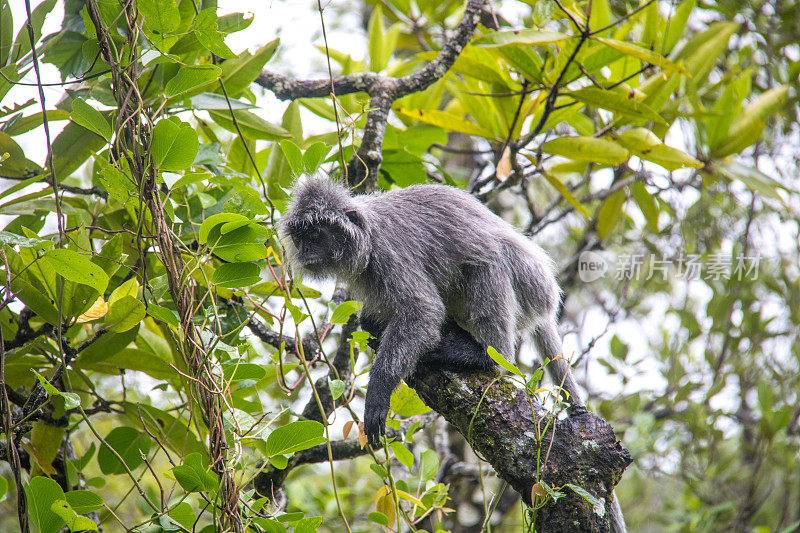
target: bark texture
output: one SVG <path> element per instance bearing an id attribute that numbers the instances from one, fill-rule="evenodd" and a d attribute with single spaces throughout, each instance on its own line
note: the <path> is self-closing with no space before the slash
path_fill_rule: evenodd
<path id="1" fill-rule="evenodd" d="M 563 497 L 548 503 L 537 512 L 535 529 L 539 532 L 610 532 L 609 516 L 612 512 L 614 486 L 618 483 L 624 470 L 632 462 L 630 454 L 617 439 L 611 426 L 598 416 L 582 409 L 561 420 L 552 420 L 552 415 L 536 402 L 530 402 L 526 394 L 513 385 L 509 379 L 486 373 L 458 373 L 428 366 L 419 368 L 407 383 L 415 389 L 426 404 L 438 412 L 464 436 L 476 453 L 491 464 L 500 477 L 520 493 L 524 501 L 530 506 L 533 486 L 539 479 L 563 493 Z M 597 508 L 566 485 L 580 486 L 602 504 Z M 537 478 L 537 463 L 541 473 Z"/>

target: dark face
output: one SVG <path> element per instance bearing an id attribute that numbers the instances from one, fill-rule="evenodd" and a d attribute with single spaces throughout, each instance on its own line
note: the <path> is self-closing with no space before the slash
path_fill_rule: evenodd
<path id="1" fill-rule="evenodd" d="M 319 223 L 314 225 L 295 227 L 290 230 L 291 238 L 297 251 L 297 259 L 305 269 L 312 273 L 324 274 L 330 271 L 341 254 L 341 231 L 331 225 Z"/>

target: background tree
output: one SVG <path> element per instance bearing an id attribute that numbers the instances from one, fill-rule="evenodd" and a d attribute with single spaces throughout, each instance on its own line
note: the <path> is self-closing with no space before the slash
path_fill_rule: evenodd
<path id="1" fill-rule="evenodd" d="M 445 1 L 436 3 L 399 0 L 312 3 L 321 59 L 316 79 L 295 79 L 292 65 L 302 61 L 275 40 L 235 54 L 225 42 L 254 20 L 239 13 L 218 16 L 216 1 L 164 0 L 46 0 L 17 16 L 7 0 L 0 0 L 0 214 L 3 218 L 0 316 L 2 443 L 0 447 L 0 526 L 5 530 L 135 530 L 370 531 L 377 523 L 404 530 L 560 530 L 573 509 L 593 528 L 607 528 L 608 494 L 627 460 L 607 469 L 608 479 L 594 479 L 579 470 L 562 480 L 552 473 L 573 449 L 613 449 L 614 438 L 600 418 L 555 420 L 537 406 L 562 413 L 555 391 L 524 347 L 511 367 L 524 389 L 496 377 L 431 374 L 410 383 L 452 426 L 403 387 L 393 400 L 395 442 L 373 455 L 360 447 L 356 428 L 371 355 L 346 294 L 288 279 L 274 229 L 296 176 L 321 172 L 340 176 L 362 191 L 436 181 L 466 188 L 552 251 L 565 293 L 562 323 L 578 379 L 588 392 L 590 410 L 607 419 L 634 458 L 617 489 L 630 530 L 793 531 L 800 525 L 797 398 L 800 376 L 797 80 L 800 64 L 796 9 L 792 2 Z M 514 443 L 486 438 L 511 438 L 540 419 L 544 433 L 528 435 L 537 464 L 530 475 L 504 465 Z M 366 54 L 329 47 L 328 36 L 355 30 L 352 13 L 361 14 Z M 498 428 L 486 422 L 515 396 L 525 403 Z M 607 437 L 569 442 L 570 429 L 596 428 Z M 44 65 L 56 66 L 64 92 L 52 96 Z M 63 12 L 59 31 L 42 37 L 44 20 Z M 521 512 L 516 479 L 533 486 L 522 496 L 535 507 Z M 587 269 L 589 264 L 609 268 L 600 278 Z M 265 93 L 286 102 L 275 112 Z M 40 150 L 22 150 L 33 135 Z"/>

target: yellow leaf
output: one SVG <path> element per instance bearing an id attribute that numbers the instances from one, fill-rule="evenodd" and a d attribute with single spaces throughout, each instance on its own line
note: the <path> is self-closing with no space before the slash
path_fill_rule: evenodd
<path id="1" fill-rule="evenodd" d="M 486 138 L 492 140 L 496 138 L 495 134 L 483 127 L 454 114 L 438 110 L 416 109 L 409 109 L 399 108 L 395 109 L 398 113 L 423 122 L 449 130 Z"/>
<path id="2" fill-rule="evenodd" d="M 687 76 L 691 75 L 680 65 L 674 63 L 668 59 L 653 51 L 628 43 L 606 38 L 596 38 L 596 40 L 626 55 L 635 57 L 645 62 L 659 67 L 668 72 L 675 72 Z"/>
<path id="3" fill-rule="evenodd" d="M 414 496 L 408 493 L 398 489 L 397 488 L 396 492 L 398 496 L 402 499 L 406 500 L 422 508 L 426 508 L 425 504 L 420 500 Z"/>
<path id="4" fill-rule="evenodd" d="M 84 313 L 77 318 L 77 323 L 83 323 L 92 321 L 103 317 L 108 312 L 108 305 L 101 294 L 92 306 Z"/>
<path id="5" fill-rule="evenodd" d="M 279 254 L 274 250 L 272 246 L 269 246 L 267 250 L 267 259 L 271 256 L 275 258 L 276 262 L 280 265 L 282 265 L 282 262 Z"/>
<path id="6" fill-rule="evenodd" d="M 377 490 L 373 498 L 373 499 L 376 503 L 377 504 L 382 498 L 388 494 L 390 490 L 389 486 L 385 485 L 384 485 Z"/>
<path id="7" fill-rule="evenodd" d="M 376 503 L 377 511 L 383 513 L 387 518 L 389 524 L 393 524 L 396 520 L 396 509 L 394 500 L 391 494 L 386 494 L 378 499 Z"/>

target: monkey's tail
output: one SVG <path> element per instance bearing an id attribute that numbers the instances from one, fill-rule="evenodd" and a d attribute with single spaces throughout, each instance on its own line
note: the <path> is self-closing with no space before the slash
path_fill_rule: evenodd
<path id="1" fill-rule="evenodd" d="M 566 361 L 562 356 L 563 352 L 562 344 L 554 318 L 548 318 L 545 322 L 537 326 L 534 331 L 534 338 L 541 360 L 550 359 L 547 368 L 555 383 L 560 385 L 569 395 L 568 400 L 571 406 L 570 414 L 587 410 L 581 398 L 581 394 Z M 627 533 L 626 525 L 616 493 L 614 491 L 609 516 L 609 522 L 612 533 Z"/>
<path id="2" fill-rule="evenodd" d="M 563 353 L 562 344 L 554 318 L 549 318 L 536 327 L 534 333 L 534 340 L 542 362 L 549 358 L 547 368 L 554 382 L 569 394 L 568 401 L 573 408 L 578 410 L 585 409 L 585 404 L 581 398 L 581 394 L 569 368 L 567 361 L 562 357 Z"/>

